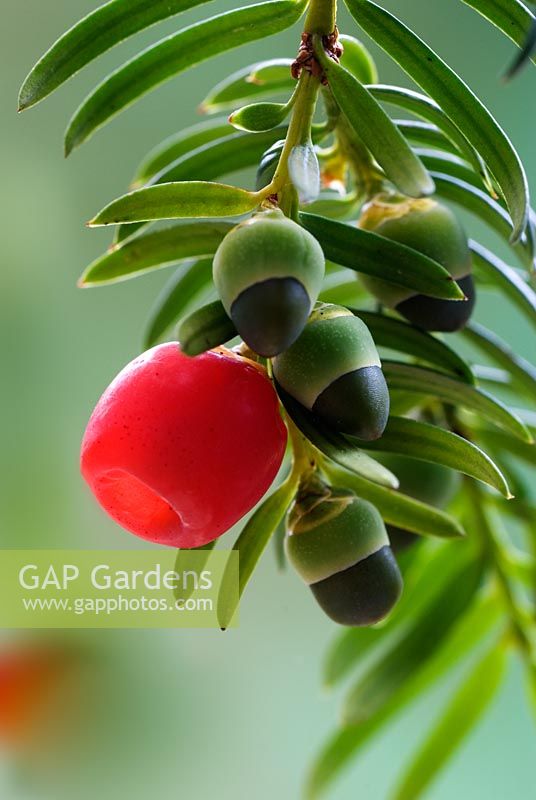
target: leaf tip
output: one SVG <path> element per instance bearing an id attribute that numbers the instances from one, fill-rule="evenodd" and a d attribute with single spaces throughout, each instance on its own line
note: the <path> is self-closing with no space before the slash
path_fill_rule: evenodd
<path id="1" fill-rule="evenodd" d="M 19 113 L 27 109 L 33 105 L 37 102 L 32 95 L 27 89 L 27 79 L 23 84 L 19 92 L 17 100 L 17 112 Z"/>
<path id="2" fill-rule="evenodd" d="M 100 227 L 105 226 L 111 224 L 116 224 L 117 221 L 104 218 L 99 212 L 96 216 L 85 223 L 88 228 Z"/>
<path id="3" fill-rule="evenodd" d="M 66 159 L 73 151 L 77 147 L 82 143 L 83 139 L 76 135 L 71 133 L 71 129 L 68 128 L 64 136 L 64 155 Z"/>
<path id="4" fill-rule="evenodd" d="M 436 191 L 436 186 L 434 181 L 431 176 L 427 176 L 429 177 L 423 183 L 421 190 L 422 193 L 421 196 L 426 197 L 433 195 Z"/>
<path id="5" fill-rule="evenodd" d="M 445 279 L 454 285 L 453 289 L 456 294 L 452 299 L 456 301 L 467 301 L 468 297 L 464 293 L 455 279 L 450 275 Z"/>

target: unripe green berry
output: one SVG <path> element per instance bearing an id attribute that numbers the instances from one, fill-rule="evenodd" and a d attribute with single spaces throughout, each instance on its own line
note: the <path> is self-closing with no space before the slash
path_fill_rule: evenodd
<path id="1" fill-rule="evenodd" d="M 313 313 L 300 337 L 291 347 L 275 359 L 273 365 L 274 375 L 280 387 L 302 405 L 337 430 L 354 435 L 365 440 L 379 439 L 385 429 L 389 412 L 389 394 L 376 347 L 366 324 L 342 306 L 319 304 Z"/>
<path id="2" fill-rule="evenodd" d="M 279 210 L 260 212 L 232 229 L 219 246 L 214 258 L 213 267 L 214 281 L 224 307 L 242 338 L 251 349 L 263 356 L 272 357 L 286 349 L 297 339 L 304 327 L 321 287 L 325 269 L 325 261 L 322 249 L 314 237 L 298 224 L 287 218 Z"/>
<path id="3" fill-rule="evenodd" d="M 396 475 L 399 480 L 399 490 L 403 493 L 420 501 L 438 508 L 445 508 L 453 498 L 460 486 L 461 480 L 459 473 L 441 465 L 423 461 L 398 454 L 375 453 L 375 458 Z M 387 530 L 392 549 L 396 553 L 400 552 L 421 539 L 418 535 L 393 525 L 387 524 Z"/>
<path id="4" fill-rule="evenodd" d="M 459 301 L 429 297 L 373 277 L 362 276 L 363 285 L 384 305 L 394 309 L 415 325 L 426 330 L 449 332 L 461 330 L 470 318 L 475 302 L 475 289 L 471 273 L 472 261 L 467 238 L 457 218 L 449 208 L 429 198 L 415 200 L 394 195 L 379 195 L 365 207 L 359 221 L 359 227 L 372 231 L 416 250 L 441 264 L 455 280 L 467 299 Z"/>
<path id="5" fill-rule="evenodd" d="M 379 513 L 374 506 L 347 491 L 324 487 L 323 491 L 315 488 L 312 493 L 299 496 L 289 515 L 286 548 L 288 559 L 302 578 L 310 587 L 318 603 L 329 617 L 339 624 L 354 626 L 372 625 L 386 616 L 399 598 L 402 588 L 402 578 L 389 544 L 386 529 Z"/>

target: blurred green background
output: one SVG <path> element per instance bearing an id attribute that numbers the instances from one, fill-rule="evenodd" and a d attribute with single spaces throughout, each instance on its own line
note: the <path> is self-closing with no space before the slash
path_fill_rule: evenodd
<path id="1" fill-rule="evenodd" d="M 139 159 L 162 138 L 197 120 L 196 107 L 209 88 L 227 73 L 260 58 L 295 54 L 299 28 L 222 56 L 165 85 L 117 119 L 66 162 L 62 157 L 61 136 L 66 120 L 85 92 L 117 64 L 178 25 L 177 19 L 166 22 L 105 55 L 41 105 L 18 118 L 15 111 L 18 86 L 35 60 L 61 32 L 96 5 L 96 0 L 1 0 L 1 240 L 2 266 L 0 273 L 2 368 L 0 474 L 0 546 L 6 548 L 119 548 L 143 546 L 110 522 L 96 506 L 78 475 L 79 440 L 93 405 L 114 374 L 139 351 L 146 315 L 169 270 L 109 288 L 80 291 L 74 284 L 83 267 L 106 247 L 111 233 L 84 229 L 84 222 L 108 201 L 123 192 Z M 90 724 L 81 720 L 77 733 L 55 749 L 44 740 L 42 752 L 21 757 L 0 754 L 0 796 L 9 800 L 20 798 L 158 798 L 170 795 L 224 800 L 298 798 L 306 766 L 335 723 L 339 698 L 321 691 L 320 660 L 334 631 L 293 573 L 278 574 L 268 551 L 244 601 L 238 631 L 78 632 L 77 640 L 95 654 L 99 684 Z M 463 75 L 507 129 L 534 179 L 536 170 L 534 95 L 536 75 L 528 69 L 511 86 L 502 85 L 499 75 L 515 49 L 497 32 L 457 0 L 385 0 L 384 5 L 401 15 Z M 435 800 L 534 796 L 534 726 L 526 708 L 520 671 L 514 665 L 504 690 L 474 736 L 428 793 Z M 418 736 L 432 719 L 445 687 L 430 695 L 372 745 L 333 790 L 333 799 L 382 800 Z M 530 334 L 500 297 L 482 296 L 477 315 L 509 339 L 516 350 L 530 356 Z M 181 25 L 233 6 L 233 2 L 219 0 L 183 16 Z M 376 49 L 383 81 L 408 82 Z M 504 254 L 494 237 L 470 219 L 471 233 Z M 340 29 L 355 34 L 357 26 L 342 11 Z"/>

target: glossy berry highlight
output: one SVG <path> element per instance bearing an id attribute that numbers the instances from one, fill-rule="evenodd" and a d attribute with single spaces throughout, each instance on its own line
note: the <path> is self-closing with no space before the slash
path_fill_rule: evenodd
<path id="1" fill-rule="evenodd" d="M 368 502 L 358 498 L 350 492 L 320 485 L 301 494 L 289 514 L 286 550 L 290 562 L 310 588 L 320 606 L 331 619 L 340 624 L 350 626 L 372 625 L 385 617 L 397 602 L 402 590 L 402 580 L 398 566 L 391 550 L 385 526 L 377 509 Z"/>
<path id="2" fill-rule="evenodd" d="M 280 415 L 276 393 L 264 372 L 258 365 L 222 347 L 191 359 L 184 355 L 176 343 L 167 343 L 151 349 L 127 365 L 102 395 L 89 421 L 82 444 L 81 467 L 82 473 L 99 503 L 118 524 L 139 537 L 158 544 L 185 548 L 198 547 L 215 539 L 231 527 L 262 498 L 276 475 L 284 455 L 287 433 Z"/>
<path id="3" fill-rule="evenodd" d="M 303 329 L 320 290 L 325 270 L 325 260 L 321 247 L 313 236 L 296 223 L 288 219 L 279 211 L 268 211 L 257 214 L 234 228 L 221 243 L 214 257 L 213 268 L 214 281 L 224 307 L 242 338 L 254 352 L 266 357 L 272 357 L 288 348 L 298 337 Z"/>
<path id="4" fill-rule="evenodd" d="M 379 234 L 420 252 L 442 265 L 456 281 L 467 300 L 447 300 L 425 296 L 376 278 L 363 275 L 361 279 L 366 288 L 384 305 L 395 310 L 416 326 L 429 331 L 452 332 L 462 329 L 470 318 L 476 301 L 476 296 L 472 273 L 472 259 L 466 234 L 458 220 L 450 209 L 432 199 L 411 200 L 394 195 L 379 195 L 364 208 L 358 224 L 362 228 Z"/>
<path id="5" fill-rule="evenodd" d="M 377 350 L 369 330 L 361 320 L 343 307 L 327 304 L 319 304 L 311 316 L 309 322 L 298 340 L 289 349 L 274 360 L 274 375 L 280 387 L 305 407 L 337 430 L 354 435 L 364 440 L 374 440 L 381 436 L 385 428 L 389 413 L 389 394 Z"/>

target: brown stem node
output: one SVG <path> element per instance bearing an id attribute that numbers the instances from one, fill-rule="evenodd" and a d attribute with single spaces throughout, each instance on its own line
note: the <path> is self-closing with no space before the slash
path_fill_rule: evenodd
<path id="1" fill-rule="evenodd" d="M 298 79 L 303 69 L 319 79 L 324 85 L 327 81 L 324 72 L 316 57 L 314 50 L 314 38 L 312 34 L 304 32 L 301 37 L 301 41 L 296 59 L 291 66 L 291 75 L 296 79 Z M 338 63 L 343 52 L 343 48 L 338 38 L 339 34 L 337 27 L 330 34 L 322 36 L 322 43 L 324 50 L 329 58 Z"/>

